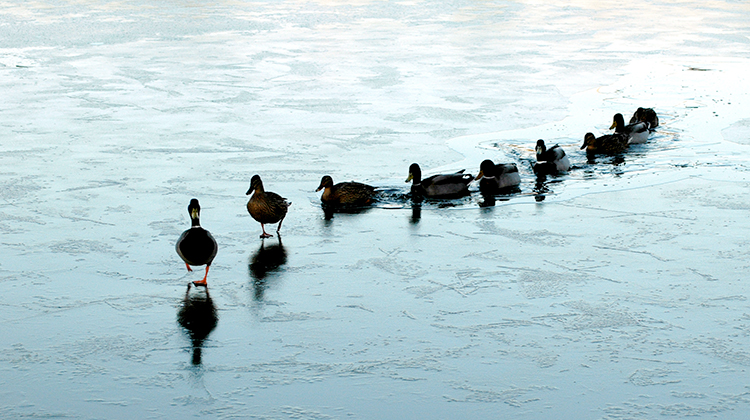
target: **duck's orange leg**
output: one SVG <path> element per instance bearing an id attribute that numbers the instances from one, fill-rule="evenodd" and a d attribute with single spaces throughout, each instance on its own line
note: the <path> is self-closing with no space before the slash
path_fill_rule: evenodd
<path id="1" fill-rule="evenodd" d="M 210 265 L 207 265 L 205 270 L 205 274 L 203 279 L 199 281 L 193 281 L 193 284 L 197 286 L 202 286 L 207 287 L 207 277 Z"/>
<path id="2" fill-rule="evenodd" d="M 189 264 L 185 263 L 186 267 L 189 272 L 192 272 L 193 271 Z"/>

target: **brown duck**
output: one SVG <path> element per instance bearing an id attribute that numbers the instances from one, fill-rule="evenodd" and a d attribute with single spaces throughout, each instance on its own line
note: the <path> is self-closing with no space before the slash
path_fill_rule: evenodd
<path id="1" fill-rule="evenodd" d="M 324 190 L 321 196 L 322 203 L 329 206 L 340 207 L 349 207 L 362 206 L 370 204 L 374 201 L 375 195 L 375 187 L 356 182 L 342 182 L 334 185 L 333 181 L 331 176 L 326 175 L 322 177 L 320 184 L 316 191 Z"/>
<path id="2" fill-rule="evenodd" d="M 288 207 L 292 204 L 284 198 L 273 192 L 268 192 L 264 190 L 263 184 L 259 175 L 254 175 L 251 179 L 250 188 L 245 195 L 252 195 L 247 204 L 247 210 L 253 218 L 261 224 L 262 230 L 261 238 L 268 238 L 274 236 L 265 232 L 264 225 L 278 223 L 277 232 L 279 234 L 283 220 L 287 213 Z"/>
<path id="3" fill-rule="evenodd" d="M 609 135 L 604 135 L 597 138 L 593 133 L 587 133 L 584 138 L 584 142 L 580 149 L 586 149 L 586 153 L 590 155 L 597 154 L 615 155 L 621 153 L 627 149 L 629 135 L 622 133 L 617 133 Z"/>

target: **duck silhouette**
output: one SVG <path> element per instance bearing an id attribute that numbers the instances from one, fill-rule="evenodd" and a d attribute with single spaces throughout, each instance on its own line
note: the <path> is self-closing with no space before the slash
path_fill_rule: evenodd
<path id="1" fill-rule="evenodd" d="M 287 261 L 287 253 L 282 243 L 280 237 L 277 244 L 266 245 L 263 240 L 260 247 L 250 258 L 248 266 L 248 272 L 253 281 L 254 293 L 254 299 L 260 302 L 263 298 L 263 294 L 268 286 L 268 276 L 281 268 Z"/>
<path id="2" fill-rule="evenodd" d="M 178 322 L 184 329 L 191 341 L 192 347 L 192 365 L 200 365 L 202 360 L 202 347 L 204 342 L 210 333 L 214 330 L 218 323 L 218 314 L 209 293 L 208 288 L 205 288 L 203 292 L 197 291 L 191 293 L 189 284 L 181 306 L 178 312 L 177 317 Z"/>

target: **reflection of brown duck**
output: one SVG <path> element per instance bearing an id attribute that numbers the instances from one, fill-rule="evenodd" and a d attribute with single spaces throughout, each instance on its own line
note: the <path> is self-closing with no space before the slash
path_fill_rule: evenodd
<path id="1" fill-rule="evenodd" d="M 177 316 L 178 322 L 186 331 L 189 335 L 193 346 L 193 352 L 192 363 L 198 366 L 201 362 L 202 345 L 204 341 L 217 325 L 218 321 L 218 314 L 206 287 L 205 293 L 190 293 L 190 287 L 189 285 L 182 304 Z"/>
<path id="2" fill-rule="evenodd" d="M 411 191 L 413 195 L 435 198 L 448 198 L 461 197 L 469 194 L 468 185 L 474 178 L 469 174 L 463 174 L 464 170 L 451 174 L 442 174 L 434 175 L 424 179 L 421 178 L 421 169 L 417 163 L 413 163 L 409 168 L 409 173 L 405 182 L 412 181 Z"/>
<path id="3" fill-rule="evenodd" d="M 586 149 L 586 153 L 591 155 L 596 154 L 604 154 L 613 155 L 621 153 L 627 148 L 628 142 L 628 135 L 619 133 L 617 133 L 610 135 L 604 135 L 597 138 L 593 133 L 587 133 L 585 136 L 583 145 L 581 146 L 581 150 Z"/>
<path id="4" fill-rule="evenodd" d="M 336 207 L 340 206 L 347 207 L 363 206 L 373 203 L 375 196 L 375 188 L 368 185 L 356 182 L 342 182 L 334 185 L 333 181 L 331 176 L 326 175 L 322 177 L 320 184 L 316 191 L 323 190 L 321 200 L 323 204 Z"/>
<path id="5" fill-rule="evenodd" d="M 253 280 L 253 284 L 255 289 L 255 300 L 262 300 L 264 291 L 267 286 L 267 281 L 266 277 L 277 270 L 287 262 L 287 253 L 279 237 L 279 243 L 266 246 L 264 240 L 260 247 L 250 258 L 248 269 L 249 273 Z"/>
<path id="6" fill-rule="evenodd" d="M 176 251 L 185 263 L 188 271 L 192 271 L 191 266 L 195 266 L 206 265 L 204 279 L 192 283 L 204 286 L 207 284 L 207 276 L 210 266 L 218 251 L 218 245 L 211 233 L 200 226 L 200 206 L 197 199 L 192 199 L 188 207 L 188 211 L 191 218 L 192 227 L 182 233 L 176 244 Z"/>
<path id="7" fill-rule="evenodd" d="M 275 193 L 265 191 L 261 179 L 259 175 L 254 175 L 251 179 L 251 185 L 246 195 L 253 194 L 247 204 L 247 210 L 253 218 L 261 224 L 262 230 L 261 238 L 266 238 L 274 236 L 267 233 L 264 228 L 264 224 L 272 224 L 278 222 L 277 233 L 279 233 L 283 220 L 287 214 L 288 208 L 291 204 L 284 198 Z"/>

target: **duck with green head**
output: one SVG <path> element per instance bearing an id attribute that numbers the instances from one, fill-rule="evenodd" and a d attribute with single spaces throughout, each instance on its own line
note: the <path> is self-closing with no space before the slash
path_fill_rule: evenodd
<path id="1" fill-rule="evenodd" d="M 649 124 L 646 122 L 636 122 L 626 125 L 625 125 L 623 116 L 619 112 L 613 116 L 613 122 L 610 129 L 615 129 L 615 133 L 628 135 L 628 144 L 639 144 L 647 142 L 649 133 Z"/>
<path id="2" fill-rule="evenodd" d="M 481 191 L 489 191 L 500 190 L 518 187 L 521 181 L 516 163 L 496 164 L 491 160 L 487 159 L 480 164 L 480 171 L 474 180 L 479 180 L 479 186 Z"/>
<path id="3" fill-rule="evenodd" d="M 639 107 L 632 116 L 630 120 L 630 124 L 638 122 L 645 122 L 649 124 L 649 130 L 654 131 L 659 125 L 659 121 L 658 116 L 655 111 L 651 108 L 645 108 Z"/>
<path id="4" fill-rule="evenodd" d="M 209 231 L 200 226 L 200 206 L 198 200 L 194 198 L 189 203 L 188 209 L 191 219 L 191 228 L 183 232 L 176 244 L 176 250 L 178 254 L 185 263 L 188 271 L 192 271 L 191 266 L 195 266 L 206 265 L 205 274 L 202 280 L 192 282 L 197 286 L 207 286 L 207 276 L 209 268 L 217 253 L 218 249 L 218 244 Z"/>
<path id="5" fill-rule="evenodd" d="M 535 149 L 536 153 L 536 162 L 533 167 L 534 172 L 539 175 L 556 174 L 563 172 L 567 172 L 570 168 L 570 162 L 563 149 L 557 144 L 548 149 L 546 147 L 544 140 L 541 139 L 537 141 Z"/>
<path id="6" fill-rule="evenodd" d="M 409 173 L 405 182 L 412 182 L 411 190 L 413 197 L 448 198 L 455 198 L 464 196 L 469 194 L 468 185 L 473 179 L 472 175 L 468 174 L 464 174 L 464 169 L 452 174 L 441 174 L 435 175 L 422 179 L 421 167 L 416 163 L 412 163 L 409 168 Z"/>

